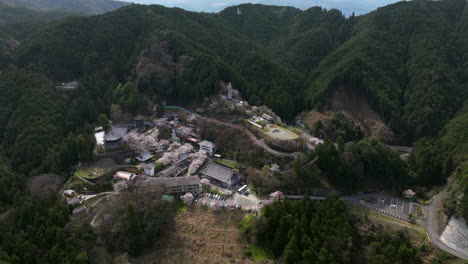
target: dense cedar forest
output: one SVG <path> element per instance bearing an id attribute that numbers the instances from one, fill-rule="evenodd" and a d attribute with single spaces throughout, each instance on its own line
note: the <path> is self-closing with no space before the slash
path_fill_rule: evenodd
<path id="1" fill-rule="evenodd" d="M 365 262 L 372 263 L 423 263 L 419 254 L 420 250 L 412 246 L 407 236 L 402 232 L 392 232 L 381 230 L 375 233 L 370 231 L 365 240 L 366 246 L 371 249 L 367 260 L 362 259 L 362 250 L 359 246 L 358 237 L 354 223 L 344 203 L 336 195 L 330 195 L 320 204 L 305 198 L 299 201 L 292 202 L 288 200 L 274 203 L 265 207 L 263 216 L 251 221 L 245 225 L 244 231 L 248 233 L 252 241 L 271 252 L 275 257 L 281 257 L 284 264 L 339 263 L 361 263 Z"/>
<path id="2" fill-rule="evenodd" d="M 257 171 L 258 177 L 248 182 L 264 184 L 266 176 L 272 184 L 257 189 L 265 193 L 281 187 L 299 185 L 304 191 L 315 186 L 320 176 L 345 193 L 374 188 L 397 192 L 408 186 L 431 187 L 448 183 L 449 196 L 445 208 L 448 215 L 462 215 L 468 220 L 468 2 L 460 0 L 398 2 L 365 15 L 346 17 L 338 11 L 315 7 L 304 11 L 294 8 L 246 4 L 228 8 L 217 14 L 191 12 L 159 6 L 130 5 L 98 16 L 79 16 L 68 11 L 35 11 L 6 4 L 0 0 L 0 221 L 0 263 L 89 263 L 85 243 L 95 239 L 87 233 L 79 235 L 65 231 L 69 211 L 55 194 L 43 199 L 35 199 L 27 192 L 26 183 L 31 176 L 49 172 L 69 177 L 78 162 L 87 162 L 93 158 L 94 139 L 92 133 L 100 115 L 115 110 L 132 114 L 146 113 L 148 105 L 164 102 L 191 106 L 202 102 L 205 97 L 219 92 L 219 80 L 230 81 L 252 105 L 265 104 L 289 123 L 301 111 L 329 109 L 335 91 L 340 87 L 364 98 L 398 136 L 401 144 L 415 144 L 415 149 L 406 161 L 377 141 L 367 139 L 359 127 L 338 115 L 333 118 L 328 140 L 314 151 L 303 155 L 292 164 L 293 178 L 279 176 L 272 179 Z M 321 263 L 355 263 L 360 251 L 359 238 L 342 202 L 332 196 L 319 206 L 306 201 L 276 203 L 266 207 L 265 212 L 252 226 L 250 232 L 259 245 L 287 263 L 307 263 L 310 258 L 320 259 Z M 146 237 L 144 229 L 159 233 L 160 218 L 152 211 L 147 212 L 128 206 L 116 224 L 122 231 L 104 239 L 108 246 L 138 255 L 133 242 L 138 241 L 148 247 L 159 237 Z M 421 263 L 421 258 L 405 236 L 382 232 L 371 239 L 369 263 Z M 241 153 L 240 162 L 253 162 L 256 168 L 277 161 L 255 149 L 235 149 L 228 135 L 243 144 L 245 137 L 235 131 L 223 134 L 223 128 L 205 124 L 203 135 L 215 141 L 227 154 Z M 79 89 L 65 97 L 55 89 L 55 82 L 79 80 Z M 312 171 L 301 166 L 318 157 L 316 168 Z M 103 11 L 88 11 L 76 8 L 80 12 L 99 13 Z M 137 218 L 155 220 L 136 223 Z M 120 248 L 112 242 L 122 241 Z"/>
<path id="3" fill-rule="evenodd" d="M 374 189 L 389 189 L 397 190 L 399 186 L 410 184 L 408 174 L 407 164 L 401 159 L 397 153 L 391 150 L 378 141 L 368 140 L 362 140 L 344 145 L 343 143 L 337 144 L 327 141 L 316 148 L 314 153 L 318 158 L 317 165 L 321 171 L 328 179 L 335 186 L 346 192 L 354 192 L 358 190 L 363 190 L 363 185 L 369 188 L 368 192 Z M 366 182 L 375 182 L 369 184 Z"/>
<path id="4" fill-rule="evenodd" d="M 455 114 L 462 104 L 467 92 L 466 53 L 467 9 L 465 1 L 415 1 L 398 3 L 363 16 L 345 18 L 339 11 L 314 8 L 304 11 L 292 8 L 249 5 L 241 5 L 242 15 L 237 14 L 237 7 L 228 8 L 218 14 L 191 13 L 180 9 L 170 9 L 159 6 L 132 5 L 101 16 L 69 18 L 33 35 L 17 49 L 14 60 L 18 66 L 29 67 L 42 72 L 54 80 L 68 80 L 96 74 L 109 75 L 121 83 L 131 76 L 140 92 L 188 104 L 200 102 L 204 96 L 215 93 L 218 79 L 231 80 L 250 103 L 264 103 L 284 118 L 290 119 L 300 111 L 326 105 L 335 88 L 343 86 L 355 93 L 364 95 L 373 107 L 393 129 L 409 141 L 426 136 L 436 136 L 438 132 Z"/>

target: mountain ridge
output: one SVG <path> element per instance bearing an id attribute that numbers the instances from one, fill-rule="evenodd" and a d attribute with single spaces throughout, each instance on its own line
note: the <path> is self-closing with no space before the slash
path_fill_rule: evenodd
<path id="1" fill-rule="evenodd" d="M 304 110 L 327 104 L 334 88 L 343 85 L 355 92 L 365 94 L 372 106 L 391 127 L 409 140 L 436 134 L 455 113 L 466 96 L 464 85 L 467 73 L 459 70 L 464 62 L 463 30 L 452 32 L 447 39 L 442 37 L 451 25 L 460 24 L 459 28 L 463 29 L 466 5 L 463 1 L 454 0 L 438 2 L 417 1 L 390 5 L 363 16 L 346 18 L 337 10 L 326 10 L 316 7 L 303 11 L 292 8 L 246 4 L 228 8 L 218 14 L 196 13 L 159 6 L 132 5 L 99 17 L 79 18 L 63 21 L 35 35 L 17 50 L 16 61 L 19 66 L 34 64 L 40 65 L 53 78 L 78 78 L 83 75 L 87 60 L 95 57 L 96 63 L 119 64 L 111 67 L 119 68 L 118 77 L 128 76 L 137 55 L 144 47 L 130 43 L 127 38 L 143 43 L 161 32 L 173 32 L 172 36 L 179 36 L 176 44 L 191 48 L 182 51 L 189 56 L 200 51 L 216 60 L 224 61 L 239 78 L 240 90 L 251 103 L 265 103 L 287 119 Z M 122 50 L 109 63 L 110 55 L 105 50 Z M 65 44 L 72 43 L 74 54 L 66 55 Z M 454 100 L 448 109 L 441 109 L 453 96 Z M 437 73 L 438 78 L 430 82 L 431 71 Z M 123 25 L 117 29 L 112 29 L 111 24 Z M 428 109 L 422 116 L 418 109 Z M 429 96 L 424 90 L 432 91 L 434 96 Z M 81 36 L 69 36 L 74 31 Z M 178 91 L 173 85 L 170 90 Z"/>
<path id="2" fill-rule="evenodd" d="M 2 0 L 5 2 L 11 5 L 11 6 L 22 7 L 33 9 L 44 10 L 70 10 L 87 14 L 95 15 L 105 13 L 119 8 L 127 5 L 131 3 L 121 1 L 107 0 L 62 0 L 58 1 L 50 0 L 39 0 L 35 1 L 27 0 Z"/>

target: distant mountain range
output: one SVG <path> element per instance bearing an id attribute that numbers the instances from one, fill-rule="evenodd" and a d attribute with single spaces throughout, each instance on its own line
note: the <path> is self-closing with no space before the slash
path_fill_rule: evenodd
<path id="1" fill-rule="evenodd" d="M 99 14 L 107 12 L 124 6 L 130 3 L 120 1 L 106 0 L 45 0 L 3 0 L 3 1 L 12 5 L 25 7 L 32 9 L 62 9 L 71 10 L 86 14 Z"/>
<path id="2" fill-rule="evenodd" d="M 178 1 L 170 0 L 133 0 L 132 2 L 143 4 L 158 4 L 169 7 L 179 7 L 189 11 L 206 12 L 218 12 L 227 7 L 247 3 L 281 6 L 292 6 L 304 10 L 314 6 L 319 6 L 328 9 L 337 9 L 341 11 L 347 16 L 352 15 L 353 11 L 357 15 L 365 14 L 383 6 L 400 1 L 401 0 L 368 0 L 364 1 L 360 0 L 228 0 L 230 1 L 222 0 L 176 0 Z"/>

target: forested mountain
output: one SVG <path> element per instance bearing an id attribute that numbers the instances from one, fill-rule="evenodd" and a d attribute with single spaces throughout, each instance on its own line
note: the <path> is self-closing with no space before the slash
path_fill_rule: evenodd
<path id="1" fill-rule="evenodd" d="M 14 6 L 2 0 L 0 0 L 0 68 L 5 66 L 11 62 L 11 56 L 14 50 L 19 46 L 21 42 L 32 33 L 38 31 L 48 23 L 62 18 L 66 16 L 77 15 L 69 11 L 40 11 L 32 10 L 27 8 Z"/>
<path id="2" fill-rule="evenodd" d="M 129 3 L 123 1 L 105 0 L 61 0 L 59 1 L 53 0 L 2 0 L 12 5 L 30 8 L 33 9 L 54 9 L 71 10 L 86 14 L 99 14 L 114 10 L 129 4 Z"/>
<path id="3" fill-rule="evenodd" d="M 364 139 L 356 126 L 343 122 L 337 125 L 356 134 L 332 138 L 313 152 L 319 159 L 315 166 L 333 186 L 347 192 L 357 191 L 359 182 L 376 181 L 372 186 L 396 190 L 403 185 L 431 186 L 441 184 L 451 175 L 447 213 L 467 216 L 468 193 L 467 168 L 468 22 L 468 4 L 463 0 L 425 1 L 419 0 L 398 3 L 377 10 L 367 15 L 346 17 L 336 10 L 326 10 L 316 7 L 303 11 L 293 8 L 246 4 L 226 9 L 218 14 L 198 13 L 159 6 L 130 5 L 99 16 L 73 16 L 67 11 L 34 11 L 0 2 L 0 188 L 0 223 L 0 261 L 15 263 L 87 263 L 87 257 L 71 238 L 64 239 L 63 227 L 67 221 L 67 211 L 54 196 L 44 201 L 35 200 L 26 193 L 25 183 L 29 176 L 47 172 L 69 174 L 73 165 L 91 160 L 94 145 L 92 124 L 97 122 L 99 114 L 108 113 L 113 109 L 132 114 L 145 113 L 149 104 L 169 103 L 191 105 L 201 103 L 205 97 L 219 92 L 219 80 L 232 82 L 246 100 L 255 105 L 265 104 L 289 122 L 301 111 L 330 109 L 335 91 L 340 88 L 363 98 L 399 136 L 401 143 L 419 142 L 406 163 L 380 142 Z M 312 208 L 310 214 L 303 214 L 304 208 L 312 207 L 309 202 L 273 204 L 258 224 L 271 231 L 256 237 L 277 256 L 284 256 L 287 263 L 307 263 L 309 257 L 321 257 L 326 262 L 346 263 L 356 250 L 354 244 L 334 243 L 338 240 L 352 242 L 351 222 L 342 210 L 343 204 L 332 196 L 324 205 Z M 75 7 L 67 1 L 40 1 L 33 4 L 42 8 L 68 8 L 86 13 L 99 13 L 115 7 L 113 2 L 101 1 L 90 7 L 86 1 L 78 1 Z M 388 254 L 398 248 L 398 239 L 383 233 L 372 245 L 375 263 L 391 257 L 394 262 L 404 262 L 404 255 Z M 66 100 L 60 97 L 53 82 L 79 80 L 79 86 Z M 329 216 L 336 220 L 336 226 L 324 225 L 325 230 L 308 230 L 307 226 L 318 224 Z M 418 263 L 419 259 L 406 240 L 403 249 Z M 302 168 L 294 168 L 295 173 L 310 172 Z M 385 240 L 392 241 L 388 247 L 383 245 Z M 128 214 L 137 219 L 139 212 Z M 29 3 L 15 0 L 15 5 Z M 143 235 L 136 231 L 136 240 Z M 333 240 L 324 239 L 332 234 Z M 4 224 L 3 219 L 13 220 Z"/>
<path id="4" fill-rule="evenodd" d="M 443 127 L 459 112 L 468 92 L 468 33 L 468 4 L 461 0 L 402 2 L 379 9 L 365 16 L 345 18 L 339 11 L 314 8 L 303 11 L 289 7 L 278 7 L 247 4 L 229 8 L 218 14 L 197 13 L 159 6 L 131 5 L 100 16 L 66 18 L 49 26 L 30 36 L 14 53 L 14 63 L 19 67 L 41 72 L 54 81 L 81 79 L 81 86 L 68 108 L 66 127 L 72 130 L 87 122 L 95 121 L 99 113 L 109 113 L 112 104 L 127 112 L 135 114 L 144 112 L 146 104 L 164 101 L 181 104 L 199 104 L 204 97 L 218 92 L 218 80 L 230 81 L 251 104 L 265 104 L 289 121 L 299 112 L 313 108 L 321 109 L 329 107 L 333 93 L 338 87 L 363 97 L 406 144 L 422 139 L 409 165 L 418 184 L 441 184 L 460 162 L 449 155 L 440 159 L 443 164 L 431 163 L 433 170 L 426 166 L 425 151 L 419 151 L 438 142 Z"/>
<path id="5" fill-rule="evenodd" d="M 230 80 L 252 104 L 265 103 L 282 116 L 289 119 L 302 110 L 326 106 L 335 89 L 342 86 L 364 96 L 393 129 L 409 141 L 425 136 L 435 136 L 460 107 L 467 92 L 466 53 L 466 18 L 468 8 L 465 1 L 449 0 L 444 1 L 419 1 L 403 2 L 379 9 L 365 16 L 345 18 L 339 11 L 314 8 L 304 11 L 292 8 L 254 5 L 245 5 L 229 8 L 218 14 L 191 13 L 183 10 L 152 6 L 133 5 L 102 16 L 68 19 L 37 33 L 21 46 L 16 55 L 16 64 L 23 67 L 32 65 L 52 78 L 59 80 L 77 78 L 105 71 L 121 82 L 130 75 L 141 92 L 187 103 L 199 102 L 203 97 L 216 91 L 216 79 Z M 174 66 L 181 70 L 173 71 Z"/>

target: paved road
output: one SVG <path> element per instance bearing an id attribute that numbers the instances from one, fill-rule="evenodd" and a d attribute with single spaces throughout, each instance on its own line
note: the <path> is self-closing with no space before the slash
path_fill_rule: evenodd
<path id="1" fill-rule="evenodd" d="M 463 259 L 468 260 L 468 255 L 464 253 L 452 248 L 447 245 L 441 240 L 439 235 L 437 231 L 438 221 L 437 213 L 439 208 L 443 208 L 441 204 L 447 194 L 445 190 L 433 197 L 431 205 L 427 206 L 428 217 L 425 224 L 429 240 L 435 245 L 441 249 L 451 254 Z"/>
<path id="2" fill-rule="evenodd" d="M 342 198 L 356 203 L 369 209 L 377 211 L 388 215 L 398 219 L 407 221 L 410 213 L 414 215 L 414 208 L 407 208 L 412 203 L 404 202 L 403 200 L 382 194 L 369 194 L 367 195 L 345 196 Z M 429 240 L 436 246 L 442 250 L 447 252 L 460 258 L 468 260 L 468 255 L 465 253 L 450 247 L 441 240 L 437 231 L 438 222 L 437 212 L 437 208 L 442 208 L 441 204 L 447 193 L 444 191 L 433 197 L 432 205 L 426 207 L 427 215 L 427 220 L 424 222 Z M 378 197 L 377 203 L 370 203 L 361 199 L 371 196 Z M 288 195 L 287 197 L 291 199 L 302 199 L 302 196 L 296 195 Z M 311 196 L 311 200 L 324 200 L 324 197 L 316 196 Z M 395 208 L 389 208 L 388 204 L 394 204 L 398 206 Z M 387 202 L 389 198 L 391 202 Z"/>

